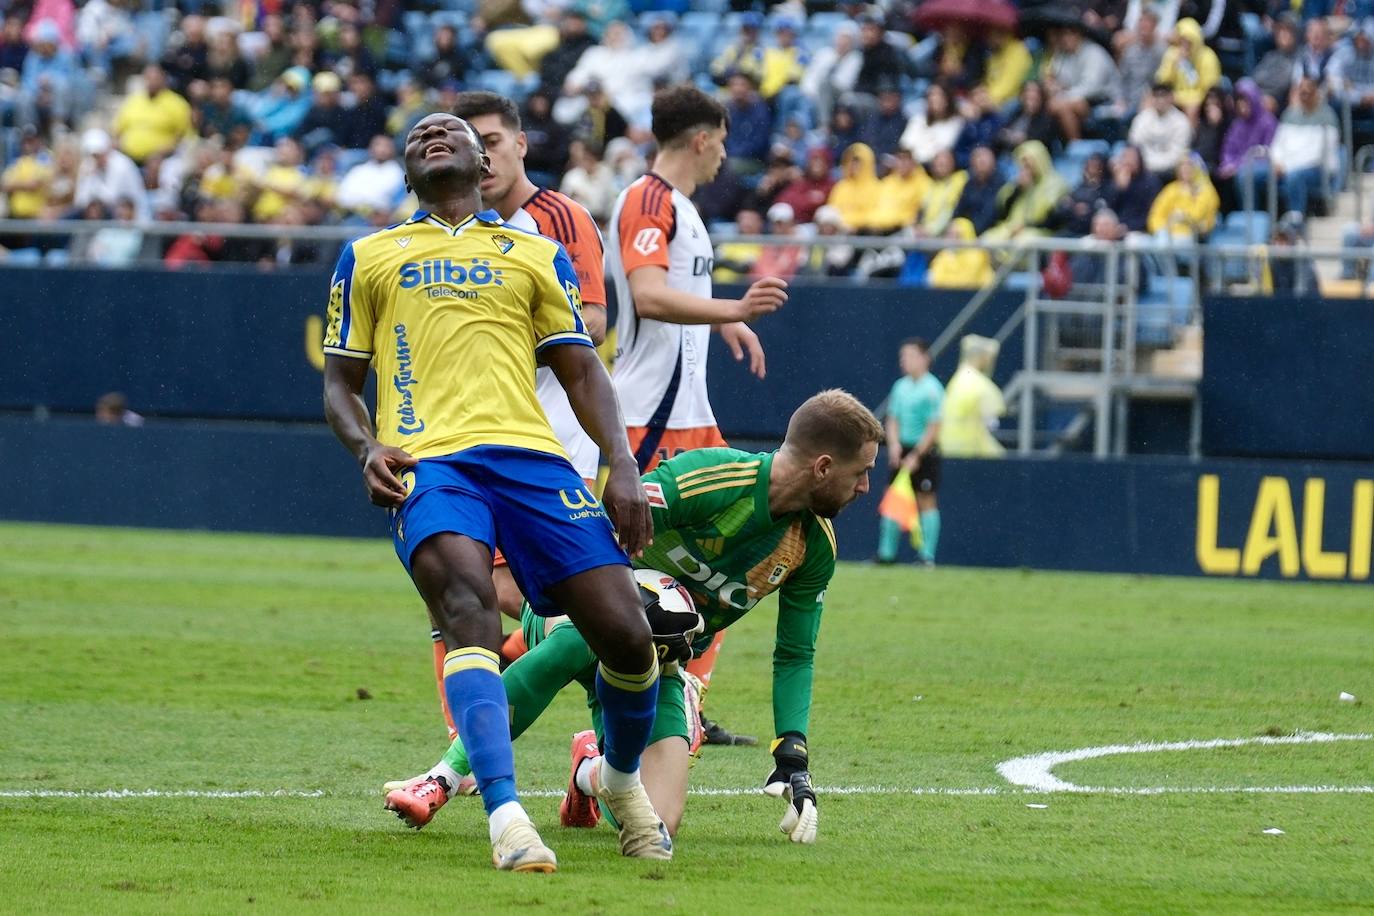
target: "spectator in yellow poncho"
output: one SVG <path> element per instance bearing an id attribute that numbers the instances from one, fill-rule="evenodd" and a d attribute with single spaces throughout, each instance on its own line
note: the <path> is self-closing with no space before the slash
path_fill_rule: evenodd
<path id="1" fill-rule="evenodd" d="M 761 68 L 762 73 L 759 92 L 764 99 L 772 99 L 787 86 L 799 83 L 805 73 L 806 60 L 803 50 L 795 43 L 801 26 L 794 20 L 785 18 L 778 21 L 775 26 L 776 44 L 763 50 Z"/>
<path id="2" fill-rule="evenodd" d="M 1166 232 L 1174 236 L 1202 238 L 1211 232 L 1216 223 L 1220 205 L 1219 196 L 1207 173 L 1205 164 L 1196 152 L 1178 164 L 1177 179 L 1165 186 L 1152 204 L 1147 221 L 1147 228 L 1150 233 Z"/>
<path id="3" fill-rule="evenodd" d="M 990 378 L 999 350 L 997 341 L 976 335 L 966 335 L 961 342 L 961 359 L 959 367 L 947 385 L 942 411 L 942 423 L 939 435 L 939 448 L 945 457 L 1001 458 L 1006 451 L 992 433 L 1005 410 L 1005 403 L 1001 390 Z"/>
<path id="4" fill-rule="evenodd" d="M 1176 23 L 1170 44 L 1155 75 L 1156 82 L 1166 83 L 1172 88 L 1175 102 L 1196 125 L 1203 100 L 1207 93 L 1220 79 L 1221 69 L 1218 57 L 1204 42 L 1201 28 L 1195 19 L 1185 18 Z"/>
<path id="5" fill-rule="evenodd" d="M 987 35 L 987 42 L 990 52 L 985 65 L 985 73 L 982 85 L 992 104 L 1000 108 L 1017 97 L 1032 68 L 1032 56 L 1024 43 L 1009 31 L 997 30 Z"/>
<path id="6" fill-rule="evenodd" d="M 885 162 L 891 162 L 892 169 L 878 184 L 879 201 L 876 214 L 873 218 L 875 230 L 887 231 L 912 226 L 928 191 L 929 178 L 909 150 L 899 149 L 893 157 L 885 157 Z"/>
<path id="7" fill-rule="evenodd" d="M 923 201 L 916 231 L 919 236 L 936 237 L 944 234 L 956 208 L 968 179 L 967 171 L 955 169 L 956 164 L 952 152 L 947 150 L 937 153 L 932 161 L 926 193 Z"/>
<path id="8" fill-rule="evenodd" d="M 1039 141 L 1027 141 L 1014 149 L 1014 158 L 1019 167 L 1015 181 L 1007 184 L 998 192 L 997 201 L 999 221 L 984 233 L 984 238 L 991 240 L 1009 240 L 1025 235 L 1040 235 L 1046 232 L 1045 226 L 1056 205 L 1069 191 L 1067 184 L 1054 168 L 1050 155 L 1044 144 Z"/>
<path id="9" fill-rule="evenodd" d="M 989 256 L 985 249 L 962 247 L 942 249 L 931 260 L 927 275 L 929 286 L 937 288 L 960 289 L 975 289 L 983 287 L 992 281 L 993 273 Z M 951 221 L 945 235 L 949 240 L 972 241 L 977 237 L 972 222 L 965 218 L 959 218 Z"/>
<path id="10" fill-rule="evenodd" d="M 880 183 L 876 174 L 874 153 L 870 147 L 862 143 L 856 143 L 846 149 L 841 158 L 841 178 L 831 190 L 827 204 L 837 210 L 844 224 L 857 234 L 863 234 L 874 229 L 876 220 L 879 216 L 880 196 Z"/>

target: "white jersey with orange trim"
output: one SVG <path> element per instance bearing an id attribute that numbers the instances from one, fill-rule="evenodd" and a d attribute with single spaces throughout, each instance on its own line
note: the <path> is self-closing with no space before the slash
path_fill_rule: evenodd
<path id="1" fill-rule="evenodd" d="M 707 392 L 707 353 L 711 325 L 681 325 L 641 317 L 636 311 L 629 287 L 628 274 L 642 266 L 664 267 L 669 288 L 708 298 L 712 295 L 713 248 L 704 223 L 692 202 L 657 174 L 647 173 L 618 196 L 610 222 L 606 273 L 617 291 L 617 352 L 612 379 L 628 426 L 655 429 L 691 429 L 716 425 Z"/>
<path id="2" fill-rule="evenodd" d="M 602 240 L 594 220 L 586 210 L 571 199 L 555 191 L 540 189 L 505 222 L 511 226 L 550 237 L 563 244 L 573 262 L 581 290 L 583 305 L 605 305 Z M 573 410 L 564 389 L 551 369 L 541 366 L 536 373 L 536 394 L 554 432 L 567 451 L 575 470 L 586 480 L 596 480 L 600 456 L 598 447 L 582 427 Z"/>

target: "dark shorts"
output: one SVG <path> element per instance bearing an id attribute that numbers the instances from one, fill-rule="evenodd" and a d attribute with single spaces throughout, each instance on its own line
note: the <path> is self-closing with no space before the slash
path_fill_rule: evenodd
<path id="1" fill-rule="evenodd" d="M 577 574 L 606 565 L 626 565 L 630 562 L 616 540 L 612 526 L 599 501 L 566 459 L 552 454 L 504 446 L 479 446 L 445 456 L 423 459 L 403 475 L 409 495 L 400 508 L 390 513 L 393 541 L 399 558 L 410 572 L 413 553 L 428 537 L 445 532 L 465 535 L 505 554 L 516 582 L 537 614 L 562 614 L 546 597 L 547 589 Z"/>
<path id="2" fill-rule="evenodd" d="M 938 492 L 940 484 L 941 466 L 941 458 L 938 447 L 932 449 L 921 460 L 919 466 L 912 476 L 912 484 L 915 491 L 919 494 L 934 494 Z M 915 446 L 903 448 L 903 459 L 914 451 Z M 897 471 L 893 471 L 890 477 L 895 478 Z"/>

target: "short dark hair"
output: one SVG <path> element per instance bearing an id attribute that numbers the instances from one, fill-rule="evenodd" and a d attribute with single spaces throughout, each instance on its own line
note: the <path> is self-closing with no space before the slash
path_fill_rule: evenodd
<path id="1" fill-rule="evenodd" d="M 521 130 L 521 121 L 518 109 L 514 102 L 510 99 L 492 92 L 483 90 L 459 92 L 451 113 L 466 121 L 471 121 L 472 118 L 485 115 L 498 115 L 503 126 L 517 132 Z"/>
<path id="2" fill-rule="evenodd" d="M 909 346 L 914 347 L 923 354 L 928 354 L 929 350 L 929 345 L 927 339 L 917 336 L 904 339 L 899 346 L 902 348 Z"/>
<path id="3" fill-rule="evenodd" d="M 669 144 L 682 138 L 685 134 L 699 130 L 728 126 L 728 117 L 724 107 L 716 100 L 695 86 L 688 83 L 663 89 L 654 94 L 651 107 L 652 131 L 660 146 Z"/>

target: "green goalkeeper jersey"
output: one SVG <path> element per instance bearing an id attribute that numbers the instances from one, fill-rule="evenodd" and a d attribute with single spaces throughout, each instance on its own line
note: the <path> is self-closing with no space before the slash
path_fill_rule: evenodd
<path id="1" fill-rule="evenodd" d="M 774 665 L 773 701 L 776 733 L 807 733 L 812 690 L 814 652 L 826 589 L 835 569 L 835 534 L 831 522 L 805 510 L 773 518 L 768 505 L 769 477 L 775 452 L 751 453 L 726 447 L 688 451 L 661 464 L 642 478 L 654 520 L 654 542 L 635 563 L 636 567 L 658 569 L 675 576 L 690 591 L 707 627 L 695 649 L 706 649 L 714 633 L 731 625 L 772 592 L 779 594 Z"/>

